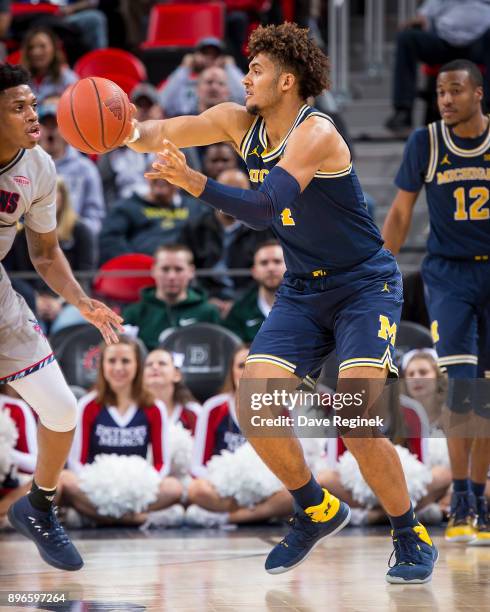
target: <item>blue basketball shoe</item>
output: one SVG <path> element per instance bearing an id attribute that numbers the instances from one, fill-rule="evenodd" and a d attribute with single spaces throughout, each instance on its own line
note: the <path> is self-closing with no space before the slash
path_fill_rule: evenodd
<path id="1" fill-rule="evenodd" d="M 425 583 L 431 580 L 433 568 L 438 558 L 438 551 L 424 526 L 420 524 L 413 527 L 407 527 L 397 530 L 392 533 L 394 548 L 390 561 L 394 553 L 395 556 L 395 563 L 387 572 L 386 579 L 389 583 L 398 584 L 416 584 Z"/>
<path id="2" fill-rule="evenodd" d="M 274 547 L 266 559 L 265 568 L 268 573 L 277 574 L 291 570 L 304 561 L 321 541 L 341 530 L 350 520 L 350 507 L 323 488 L 325 494 L 322 503 L 316 506 L 311 506 L 304 511 L 295 504 L 295 514 L 290 521 L 291 527 L 290 531 L 281 542 Z"/>
<path id="3" fill-rule="evenodd" d="M 81 569 L 83 565 L 83 560 L 63 528 L 60 524 L 53 508 L 48 512 L 39 511 L 32 506 L 26 495 L 12 505 L 8 511 L 8 517 L 10 522 L 15 529 L 35 543 L 41 556 L 45 562 L 61 570 L 74 571 Z"/>

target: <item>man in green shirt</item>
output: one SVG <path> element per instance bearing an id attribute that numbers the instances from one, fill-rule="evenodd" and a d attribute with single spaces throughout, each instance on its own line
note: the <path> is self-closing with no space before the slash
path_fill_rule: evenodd
<path id="1" fill-rule="evenodd" d="M 254 256 L 254 261 L 251 272 L 257 286 L 248 291 L 244 296 L 235 303 L 224 321 L 224 325 L 239 336 L 247 343 L 252 342 L 263 322 L 268 315 L 274 302 L 276 292 L 282 281 L 286 268 L 282 248 L 276 239 L 270 239 L 257 247 Z"/>
<path id="2" fill-rule="evenodd" d="M 155 281 L 155 287 L 142 290 L 142 300 L 127 307 L 123 313 L 125 323 L 139 327 L 138 335 L 149 350 L 156 349 L 161 332 L 170 327 L 182 327 L 200 322 L 220 323 L 220 316 L 217 308 L 208 302 L 205 296 L 201 291 L 189 287 L 195 272 L 192 253 L 186 246 L 175 244 L 162 246 L 157 249 L 154 256 L 155 262 L 152 271 L 152 275 Z"/>

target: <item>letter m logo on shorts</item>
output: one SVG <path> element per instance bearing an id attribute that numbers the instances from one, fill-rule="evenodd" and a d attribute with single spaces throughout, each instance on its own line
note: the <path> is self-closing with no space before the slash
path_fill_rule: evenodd
<path id="1" fill-rule="evenodd" d="M 388 341 L 389 340 L 392 345 L 395 346 L 397 327 L 396 323 L 390 324 L 389 318 L 384 315 L 379 315 L 380 327 L 378 333 L 378 337 Z"/>

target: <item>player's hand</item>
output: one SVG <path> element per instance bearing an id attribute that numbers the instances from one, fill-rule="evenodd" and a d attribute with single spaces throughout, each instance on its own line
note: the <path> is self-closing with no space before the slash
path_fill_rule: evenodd
<path id="1" fill-rule="evenodd" d="M 155 171 L 144 173 L 145 178 L 152 180 L 163 179 L 173 184 L 185 189 L 187 185 L 190 171 L 186 161 L 185 155 L 174 144 L 168 140 L 163 140 L 164 149 L 157 154 L 157 160 L 151 165 Z"/>
<path id="2" fill-rule="evenodd" d="M 113 344 L 120 341 L 116 332 L 123 333 L 125 329 L 121 326 L 123 319 L 103 303 L 97 300 L 86 297 L 81 299 L 77 306 L 80 312 L 85 319 L 98 328 L 104 339 L 107 344 Z"/>
<path id="3" fill-rule="evenodd" d="M 134 104 L 130 102 L 130 120 L 131 128 L 129 133 L 126 139 L 122 142 L 121 146 L 126 146 L 131 147 L 131 142 L 134 138 L 134 142 L 136 142 L 139 136 L 138 122 L 136 117 L 138 110 Z"/>

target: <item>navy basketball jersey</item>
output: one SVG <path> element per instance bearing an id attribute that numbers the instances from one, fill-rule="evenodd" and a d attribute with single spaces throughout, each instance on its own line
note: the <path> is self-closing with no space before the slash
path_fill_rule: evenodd
<path id="1" fill-rule="evenodd" d="M 374 255 L 382 246 L 383 242 L 376 226 L 368 213 L 366 202 L 352 163 L 345 168 L 335 173 L 318 172 L 297 199 L 289 207 L 276 209 L 271 229 L 283 247 L 287 269 L 290 274 L 307 275 L 312 274 L 321 275 L 323 271 L 350 268 Z M 279 162 L 285 151 L 289 137 L 295 128 L 310 116 L 319 116 L 331 121 L 329 117 L 305 104 L 300 110 L 284 140 L 273 150 L 269 151 L 265 123 L 261 117 L 257 117 L 242 140 L 240 151 L 248 169 L 250 180 L 254 189 L 258 189 L 271 169 Z"/>
<path id="2" fill-rule="evenodd" d="M 428 242 L 428 252 L 432 255 L 436 255 L 451 259 L 486 260 L 490 253 L 490 128 L 479 138 L 458 138 L 442 120 L 431 124 L 426 128 L 415 131 L 407 144 L 404 160 L 396 179 L 397 186 L 408 191 L 418 191 L 425 182 L 430 221 L 430 232 Z"/>

